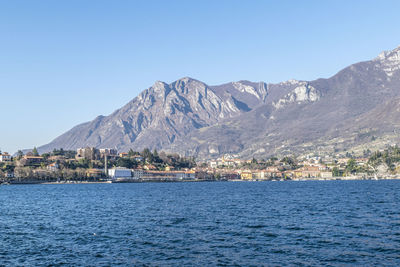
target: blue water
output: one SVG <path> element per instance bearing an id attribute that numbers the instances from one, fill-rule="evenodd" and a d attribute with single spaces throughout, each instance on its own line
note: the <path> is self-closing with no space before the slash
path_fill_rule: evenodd
<path id="1" fill-rule="evenodd" d="M 377 265 L 400 266 L 400 181 L 316 181 L 312 182 L 235 182 L 191 183 L 96 184 L 62 185 L 13 185 L 0 187 L 0 266 L 58 265 L 89 266 L 174 266 L 189 265 L 193 266 L 272 265 L 325 265 L 332 266 Z"/>

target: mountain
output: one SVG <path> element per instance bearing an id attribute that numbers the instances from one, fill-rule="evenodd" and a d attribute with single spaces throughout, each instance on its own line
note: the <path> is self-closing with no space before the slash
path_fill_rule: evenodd
<path id="1" fill-rule="evenodd" d="M 308 81 L 291 80 L 276 84 L 269 84 L 262 82 L 239 81 L 216 86 L 210 86 L 200 81 L 186 77 L 169 84 L 157 82 L 123 107 L 108 116 L 100 116 L 92 121 L 77 126 L 38 150 L 42 152 L 56 148 L 73 149 L 86 146 L 105 147 L 117 147 L 121 152 L 130 149 L 139 150 L 148 147 L 204 158 L 212 158 L 225 153 L 233 153 L 245 158 L 297 153 L 301 154 L 315 152 L 326 154 L 352 150 L 356 152 L 366 148 L 380 148 L 386 145 L 399 142 L 400 113 L 399 109 L 400 89 L 400 47 L 391 51 L 383 52 L 373 60 L 357 63 L 342 70 L 331 78 Z"/>
<path id="2" fill-rule="evenodd" d="M 170 84 L 158 81 L 152 86 L 144 91 L 123 107 L 106 117 L 100 116 L 92 121 L 77 126 L 54 140 L 50 144 L 40 147 L 40 151 L 48 151 L 54 148 L 74 149 L 84 146 L 107 147 L 116 147 L 120 150 L 128 150 L 129 148 L 142 149 L 146 147 L 162 149 L 175 142 L 177 138 L 182 138 L 192 131 L 213 125 L 219 122 L 249 111 L 255 107 L 264 104 L 267 96 L 266 83 L 253 83 L 245 81 L 235 82 L 214 87 L 209 86 L 199 81 L 189 78 L 183 78 Z"/>

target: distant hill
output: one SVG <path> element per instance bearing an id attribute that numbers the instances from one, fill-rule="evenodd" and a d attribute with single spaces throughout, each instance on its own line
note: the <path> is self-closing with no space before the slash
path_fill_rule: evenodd
<path id="1" fill-rule="evenodd" d="M 91 121 L 78 125 L 46 145 L 39 148 L 40 152 L 49 151 L 55 148 L 74 149 L 87 146 L 116 148 L 121 151 L 138 150 L 146 148 L 171 151 L 200 158 L 213 158 L 225 153 L 237 154 L 242 157 L 264 157 L 275 155 L 307 153 L 315 151 L 324 154 L 342 151 L 361 150 L 367 148 L 379 148 L 399 142 L 400 120 L 400 47 L 391 51 L 383 52 L 373 60 L 357 63 L 342 70 L 331 78 L 308 81 L 291 80 L 277 84 L 269 84 L 262 82 L 239 81 L 216 86 L 210 86 L 200 81 L 186 77 L 169 84 L 158 82 L 144 91 L 124 106 L 108 116 L 100 116 Z"/>

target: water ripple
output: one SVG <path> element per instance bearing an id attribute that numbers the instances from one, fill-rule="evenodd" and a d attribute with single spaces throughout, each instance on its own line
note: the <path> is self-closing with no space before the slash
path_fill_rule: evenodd
<path id="1" fill-rule="evenodd" d="M 400 181 L 318 181 L 312 182 L 199 183 L 63 185 L 28 185 L 0 187 L 0 266 L 150 266 L 179 266 L 183 265 L 198 266 L 280 266 L 284 265 L 307 266 L 319 265 L 330 266 L 377 265 L 400 266 Z"/>

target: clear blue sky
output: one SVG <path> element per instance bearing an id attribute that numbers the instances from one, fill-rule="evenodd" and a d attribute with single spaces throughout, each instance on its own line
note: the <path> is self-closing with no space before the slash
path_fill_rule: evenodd
<path id="1" fill-rule="evenodd" d="M 20 149 L 43 145 L 78 124 L 92 119 L 99 115 L 107 115 L 123 105 L 158 80 L 171 82 L 187 75 L 212 85 L 245 79 L 254 81 L 279 82 L 293 78 L 307 80 L 331 76 L 347 65 L 376 57 L 380 51 L 392 49 L 400 45 L 400 1 L 337 0 L 299 1 L 170 1 L 108 1 L 92 0 L 37 1 L 0 0 L 0 83 L 1 97 L 0 150 L 13 153 Z"/>

